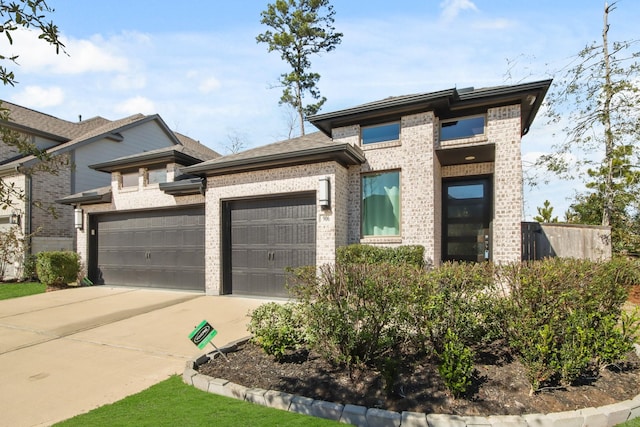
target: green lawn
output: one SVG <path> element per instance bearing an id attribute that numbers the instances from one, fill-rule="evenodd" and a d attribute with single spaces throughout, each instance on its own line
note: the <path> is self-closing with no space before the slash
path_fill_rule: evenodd
<path id="1" fill-rule="evenodd" d="M 619 425 L 618 427 L 640 427 L 640 418 L 635 418 L 635 419 L 628 421 Z"/>
<path id="2" fill-rule="evenodd" d="M 6 283 L 0 284 L 0 300 L 2 300 L 19 297 L 43 293 L 46 291 L 46 285 L 36 282 L 26 282 L 24 283 Z"/>
<path id="3" fill-rule="evenodd" d="M 194 387 L 184 384 L 180 375 L 172 377 L 141 392 L 109 405 L 104 406 L 54 425 L 61 426 L 210 426 L 334 426 L 341 424 L 331 421 L 302 415 L 265 407 L 204 392 Z"/>

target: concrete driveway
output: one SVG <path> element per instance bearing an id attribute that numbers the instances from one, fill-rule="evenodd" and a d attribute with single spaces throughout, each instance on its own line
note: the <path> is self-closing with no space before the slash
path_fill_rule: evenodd
<path id="1" fill-rule="evenodd" d="M 203 319 L 207 320 L 219 331 L 213 342 L 218 346 L 246 336 L 247 313 L 265 300 L 225 296 L 215 297 L 192 293 L 155 290 L 116 288 L 97 286 L 55 292 L 8 300 L 0 301 L 0 426 L 22 426 L 49 425 L 138 392 L 177 373 L 182 373 L 186 360 L 210 351 L 212 347 L 200 350 L 188 340 L 188 335 Z"/>

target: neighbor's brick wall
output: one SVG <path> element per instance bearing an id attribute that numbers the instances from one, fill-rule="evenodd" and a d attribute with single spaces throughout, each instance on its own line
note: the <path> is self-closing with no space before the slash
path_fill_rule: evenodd
<path id="1" fill-rule="evenodd" d="M 334 262 L 336 246 L 346 243 L 347 215 L 339 209 L 334 209 L 335 205 L 342 207 L 347 198 L 345 183 L 349 177 L 345 168 L 334 162 L 326 162 L 316 164 L 304 165 L 213 177 L 208 177 L 206 197 L 206 239 L 207 245 L 205 250 L 206 280 L 206 294 L 217 295 L 222 291 L 222 268 L 220 264 L 222 257 L 222 223 L 222 201 L 253 197 L 261 197 L 306 192 L 317 193 L 320 177 L 329 176 L 331 181 L 331 201 L 332 209 L 326 210 L 317 205 L 316 254 L 316 262 L 318 266 Z"/>
<path id="2" fill-rule="evenodd" d="M 495 143 L 494 202 L 493 237 L 493 245 L 492 260 L 497 263 L 517 262 L 521 260 L 521 230 L 523 193 L 522 184 L 521 139 L 521 114 L 519 105 L 489 109 L 487 116 L 487 135 L 490 141 Z"/>
<path id="3" fill-rule="evenodd" d="M 73 239 L 74 235 L 73 216 L 73 206 L 56 204 L 55 201 L 69 195 L 71 187 L 71 168 L 68 155 L 63 155 L 60 164 L 66 166 L 60 166 L 55 173 L 40 171 L 34 172 L 31 177 L 32 185 L 32 232 L 37 232 L 36 237 L 49 237 Z M 49 207 L 55 211 L 55 216 L 50 212 Z"/>

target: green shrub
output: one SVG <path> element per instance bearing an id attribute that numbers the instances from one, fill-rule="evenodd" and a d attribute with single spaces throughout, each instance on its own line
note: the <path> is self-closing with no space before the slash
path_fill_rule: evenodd
<path id="1" fill-rule="evenodd" d="M 633 337 L 618 327 L 622 312 L 621 307 L 628 295 L 628 285 L 636 280 L 633 264 L 619 258 L 608 262 L 595 262 L 584 260 L 553 258 L 540 261 L 509 265 L 500 269 L 500 281 L 509 289 L 509 296 L 506 300 L 507 310 L 503 318 L 504 333 L 513 349 L 527 369 L 533 392 L 547 385 L 569 384 L 582 376 L 595 374 L 602 366 L 622 359 L 632 347 Z"/>
<path id="2" fill-rule="evenodd" d="M 297 349 L 307 342 L 307 335 L 304 316 L 300 305 L 292 303 L 280 304 L 273 302 L 261 305 L 252 312 L 248 330 L 253 336 L 253 341 L 263 349 L 267 354 L 275 356 L 278 359 L 285 355 L 287 350 Z"/>
<path id="3" fill-rule="evenodd" d="M 419 267 L 424 267 L 424 247 L 417 245 L 409 245 L 394 247 L 383 247 L 361 244 L 353 244 L 348 246 L 338 247 L 336 255 L 336 263 L 341 265 L 352 264 L 374 264 L 384 262 L 397 265 L 403 264 L 407 264 Z"/>
<path id="4" fill-rule="evenodd" d="M 23 279 L 28 281 L 33 280 L 38 280 L 37 273 L 37 256 L 32 254 L 27 254 L 24 259 L 23 272 Z"/>
<path id="5" fill-rule="evenodd" d="M 466 393 L 472 382 L 472 378 L 474 370 L 473 361 L 473 352 L 461 342 L 455 333 L 448 329 L 445 335 L 445 339 L 443 351 L 440 355 L 440 362 L 438 369 L 441 376 L 450 392 L 456 397 L 458 397 Z"/>
<path id="6" fill-rule="evenodd" d="M 42 283 L 48 286 L 58 286 L 77 281 L 80 267 L 79 257 L 77 253 L 68 251 L 54 251 L 52 252 L 41 252 L 37 254 L 36 269 L 38 277 Z"/>
<path id="7" fill-rule="evenodd" d="M 409 338 L 407 333 L 409 293 L 412 287 L 411 282 L 415 280 L 417 268 L 407 265 L 396 265 L 384 262 L 375 264 L 338 264 L 334 267 L 326 265 L 321 268 L 319 277 L 304 271 L 296 276 L 298 280 L 292 290 L 304 306 L 308 315 L 309 331 L 316 345 L 316 349 L 331 361 L 351 365 L 362 363 L 380 366 L 381 361 L 390 354 L 398 355 L 400 345 Z"/>
<path id="8" fill-rule="evenodd" d="M 424 273 L 419 280 L 415 281 L 416 285 L 412 290 L 410 307 L 421 342 L 425 345 L 424 350 L 429 346 L 437 352 L 443 351 L 446 331 L 451 330 L 464 344 L 469 345 L 494 340 L 500 337 L 501 331 L 500 324 L 497 320 L 500 316 L 498 295 L 494 292 L 493 267 L 490 263 L 445 263 L 440 266 Z"/>

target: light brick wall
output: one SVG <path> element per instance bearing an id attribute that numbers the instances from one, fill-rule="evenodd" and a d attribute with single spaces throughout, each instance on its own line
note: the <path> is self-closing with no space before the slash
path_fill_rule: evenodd
<path id="1" fill-rule="evenodd" d="M 26 177 L 21 174 L 17 175 L 7 176 L 1 178 L 6 189 L 16 194 L 10 198 L 10 206 L 5 210 L 0 210 L 0 215 L 6 217 L 10 216 L 13 212 L 20 216 L 20 225 L 4 224 L 0 224 L 0 232 L 7 233 L 12 230 L 16 231 L 16 236 L 20 239 L 25 239 L 26 215 L 26 207 L 24 199 L 20 195 L 24 195 L 26 187 Z M 14 279 L 21 278 L 23 269 L 24 251 L 20 250 L 8 255 L 3 278 L 1 279 Z M 28 240 L 25 244 L 29 244 Z"/>
<path id="2" fill-rule="evenodd" d="M 493 259 L 497 262 L 507 262 L 520 260 L 520 230 L 522 198 L 522 178 L 520 144 L 520 106 L 516 105 L 490 109 L 487 114 L 486 135 L 451 142 L 441 148 L 438 135 L 439 119 L 431 112 L 406 116 L 401 119 L 401 133 L 399 141 L 362 146 L 367 160 L 365 165 L 350 167 L 348 177 L 348 243 L 363 243 L 388 246 L 419 244 L 425 246 L 425 257 L 427 262 L 439 263 L 442 256 L 442 178 L 493 175 L 494 188 L 493 213 Z M 361 207 L 361 177 L 364 172 L 400 170 L 401 188 L 401 237 L 360 237 Z M 491 162 L 441 167 L 435 149 L 480 145 L 487 143 L 495 144 L 496 162 Z M 334 129 L 332 134 L 334 141 L 360 146 L 359 126 L 349 126 Z"/>
<path id="3" fill-rule="evenodd" d="M 403 117 L 401 121 L 401 130 L 400 141 L 374 144 L 361 147 L 364 151 L 367 161 L 364 165 L 351 167 L 349 171 L 348 224 L 348 243 L 364 243 L 385 246 L 410 245 L 417 244 L 426 247 L 425 257 L 428 262 L 439 260 L 441 249 L 441 220 L 440 196 L 441 190 L 440 166 L 434 151 L 435 127 L 436 119 L 432 111 Z M 401 214 L 401 236 L 361 237 L 360 223 L 361 213 L 361 177 L 364 172 L 400 170 Z M 350 126 L 334 129 L 332 134 L 334 141 L 359 146 L 359 126 Z"/>
<path id="4" fill-rule="evenodd" d="M 316 262 L 318 266 L 334 262 L 336 246 L 346 244 L 347 216 L 343 209 L 348 196 L 346 185 L 348 175 L 345 168 L 334 162 L 320 163 L 229 175 L 209 177 L 207 183 L 206 202 L 206 247 L 205 251 L 206 277 L 206 294 L 217 295 L 222 291 L 222 219 L 222 205 L 223 201 L 254 197 L 263 197 L 304 193 L 317 193 L 320 178 L 329 176 L 331 182 L 330 191 L 331 209 L 323 209 L 317 205 L 316 252 Z"/>
<path id="5" fill-rule="evenodd" d="M 487 135 L 490 141 L 495 143 L 494 202 L 493 237 L 493 245 L 492 260 L 497 263 L 517 262 L 521 260 L 521 249 L 522 194 L 521 137 L 521 128 L 520 105 L 489 109 L 487 116 Z"/>

